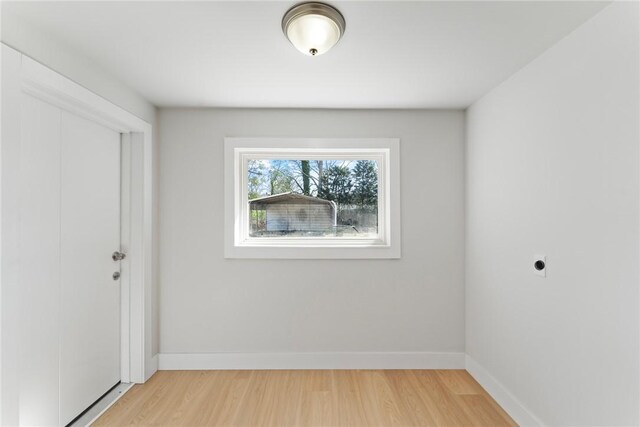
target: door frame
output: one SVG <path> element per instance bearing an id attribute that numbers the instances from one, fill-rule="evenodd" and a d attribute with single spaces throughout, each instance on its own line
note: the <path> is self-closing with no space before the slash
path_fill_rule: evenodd
<path id="1" fill-rule="evenodd" d="M 121 247 L 128 254 L 121 266 L 121 382 L 144 383 L 157 369 L 157 358 L 152 355 L 152 339 L 153 213 L 153 159 L 152 126 L 138 117 L 8 46 L 2 43 L 2 76 L 3 106 L 1 192 L 1 222 L 0 235 L 2 253 L 12 253 L 11 248 L 17 249 L 17 230 L 19 225 L 16 171 L 19 163 L 20 128 L 20 97 L 25 93 L 62 109 L 96 122 L 121 134 Z M 11 329 L 12 311 L 18 309 L 12 303 L 13 288 L 19 285 L 18 269 L 19 253 L 15 258 L 2 258 L 0 282 L 2 323 L 2 368 L 0 372 L 4 399 L 8 391 L 19 387 L 18 379 L 9 374 L 15 354 L 8 347 L 17 339 Z M 3 417 L 8 415 L 5 411 L 10 408 L 2 407 Z M 8 160 L 15 155 L 16 163 Z M 13 106 L 12 111 L 8 111 L 7 106 Z"/>

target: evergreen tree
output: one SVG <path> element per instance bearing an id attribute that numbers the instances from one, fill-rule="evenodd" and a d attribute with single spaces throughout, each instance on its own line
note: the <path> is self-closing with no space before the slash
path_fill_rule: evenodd
<path id="1" fill-rule="evenodd" d="M 335 201 L 339 205 L 347 205 L 352 202 L 351 192 L 353 188 L 353 183 L 351 178 L 351 174 L 348 167 L 334 165 L 326 169 L 320 178 L 318 197 L 327 200 Z"/>
<path id="2" fill-rule="evenodd" d="M 353 191 L 353 203 L 361 207 L 366 206 L 377 206 L 378 194 L 378 179 L 377 172 L 374 161 L 368 160 L 358 160 L 355 165 L 352 172 L 354 188 Z"/>

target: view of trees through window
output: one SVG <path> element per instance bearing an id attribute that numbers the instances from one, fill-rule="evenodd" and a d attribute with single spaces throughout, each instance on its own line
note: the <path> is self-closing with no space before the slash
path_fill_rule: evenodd
<path id="1" fill-rule="evenodd" d="M 342 236 L 367 238 L 376 235 L 378 230 L 378 165 L 374 160 L 248 160 L 248 198 L 250 217 L 250 236 L 255 237 L 284 236 Z"/>

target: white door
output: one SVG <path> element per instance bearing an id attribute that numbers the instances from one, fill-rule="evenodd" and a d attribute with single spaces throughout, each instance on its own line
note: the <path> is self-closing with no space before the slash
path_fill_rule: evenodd
<path id="1" fill-rule="evenodd" d="M 120 281 L 113 279 L 113 273 L 120 270 L 120 262 L 112 261 L 112 253 L 120 248 L 120 134 L 90 120 L 77 116 L 29 95 L 24 95 L 21 101 L 20 192 L 20 300 L 19 342 L 20 372 L 19 418 L 22 425 L 66 425 L 120 380 Z"/>
<path id="2" fill-rule="evenodd" d="M 61 251 L 60 264 L 60 423 L 66 425 L 120 381 L 120 287 L 118 277 L 121 263 L 112 259 L 113 251 L 120 251 L 120 134 L 94 122 L 63 111 L 61 115 L 60 195 L 60 247 Z"/>

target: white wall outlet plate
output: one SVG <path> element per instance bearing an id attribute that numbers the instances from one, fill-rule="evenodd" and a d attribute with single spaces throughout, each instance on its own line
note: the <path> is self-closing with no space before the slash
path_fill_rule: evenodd
<path id="1" fill-rule="evenodd" d="M 534 274 L 535 274 L 542 277 L 546 277 L 547 265 L 546 256 L 544 255 L 534 255 L 534 258 L 532 263 L 532 267 Z"/>

